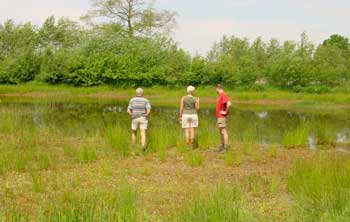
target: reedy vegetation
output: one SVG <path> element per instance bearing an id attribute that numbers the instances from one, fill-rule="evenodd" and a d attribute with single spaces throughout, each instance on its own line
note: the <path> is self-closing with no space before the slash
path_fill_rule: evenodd
<path id="1" fill-rule="evenodd" d="M 3 103 L 0 120 L 0 179 L 8 181 L 10 177 L 22 178 L 26 183 L 14 185 L 10 183 L 3 184 L 0 194 L 3 199 L 0 208 L 0 221 L 148 221 L 277 221 L 290 219 L 292 221 L 346 221 L 349 217 L 349 201 L 348 155 L 338 155 L 329 150 L 319 157 L 316 151 L 314 158 L 298 160 L 290 170 L 270 177 L 257 172 L 244 176 L 240 180 L 224 181 L 225 185 L 220 185 L 216 188 L 205 185 L 205 190 L 200 190 L 198 195 L 186 196 L 186 201 L 179 203 L 173 201 L 176 209 L 167 209 L 167 214 L 155 215 L 145 210 L 146 205 L 140 201 L 140 196 L 151 189 L 161 189 L 157 187 L 138 187 L 134 180 L 135 170 L 133 172 L 135 156 L 130 154 L 134 149 L 129 145 L 130 121 L 126 115 L 117 113 L 101 114 L 84 115 L 84 112 L 90 113 L 94 108 L 93 104 L 82 105 L 71 103 L 58 103 L 57 113 L 52 110 L 52 103 L 34 108 Z M 168 161 L 183 161 L 185 167 L 191 168 L 195 173 L 204 170 L 209 164 L 223 164 L 219 167 L 232 167 L 232 172 L 251 162 L 266 164 L 266 158 L 270 161 L 277 160 L 283 151 L 280 145 L 271 145 L 264 150 L 257 142 L 253 131 L 243 135 L 232 135 L 234 139 L 232 150 L 224 155 L 214 159 L 207 159 L 207 149 L 218 143 L 217 130 L 210 118 L 203 118 L 198 134 L 199 149 L 194 151 L 184 148 L 182 130 L 174 125 L 176 121 L 176 115 L 160 115 L 157 121 L 151 121 L 149 147 L 148 153 L 135 153 L 145 159 L 142 165 L 155 160 L 155 166 L 160 167 Z M 273 198 L 284 189 L 287 183 L 288 195 L 293 198 L 293 208 L 284 210 L 290 214 L 275 219 L 261 213 L 250 197 Z M 317 123 L 307 128 L 301 122 L 299 127 L 286 132 L 288 145 L 299 147 L 304 142 L 306 133 L 312 128 L 321 139 L 321 144 L 327 144 L 329 136 L 323 131 L 329 128 Z M 131 163 L 130 168 L 124 168 L 119 182 L 106 187 L 100 185 L 112 180 L 113 170 L 111 165 L 125 159 L 129 158 Z M 139 170 L 143 178 L 152 175 L 152 168 L 145 167 Z M 17 195 L 17 185 L 21 191 L 20 196 L 24 192 L 30 196 L 29 200 L 14 202 L 22 198 Z M 82 171 L 88 171 L 92 176 L 77 173 Z M 296 137 L 295 142 L 290 135 L 302 135 Z M 24 118 L 35 113 L 34 118 Z M 175 187 L 180 190 L 188 187 Z M 170 121 L 168 116 L 175 116 Z"/>

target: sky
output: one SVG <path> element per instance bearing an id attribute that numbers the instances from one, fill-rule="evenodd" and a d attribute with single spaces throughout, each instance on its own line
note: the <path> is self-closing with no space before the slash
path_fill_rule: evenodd
<path id="1" fill-rule="evenodd" d="M 157 0 L 156 7 L 160 9 L 166 9 L 178 12 L 177 25 L 172 34 L 175 40 L 184 48 L 194 54 L 205 54 L 210 49 L 214 42 L 220 41 L 223 35 L 234 35 L 238 37 L 246 37 L 252 40 L 260 36 L 265 40 L 276 38 L 281 41 L 288 40 L 299 40 L 301 32 L 306 32 L 309 37 L 313 42 L 317 43 L 321 42 L 332 34 L 336 33 L 350 37 L 350 26 L 348 23 L 350 20 L 350 0 Z M 0 23 L 7 19 L 12 19 L 18 22 L 25 22 L 29 21 L 35 24 L 40 25 L 49 16 L 53 15 L 59 17 L 63 16 L 78 20 L 90 7 L 90 0 L 0 0 Z"/>

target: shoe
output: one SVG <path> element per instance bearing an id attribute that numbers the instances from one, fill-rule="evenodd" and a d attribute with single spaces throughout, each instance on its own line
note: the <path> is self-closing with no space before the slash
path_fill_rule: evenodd
<path id="1" fill-rule="evenodd" d="M 224 145 L 221 145 L 219 149 L 218 149 L 214 151 L 221 154 L 226 152 L 226 149 Z"/>
<path id="2" fill-rule="evenodd" d="M 219 149 L 214 152 L 216 152 L 222 154 L 224 154 L 227 150 L 228 148 L 229 150 L 229 145 L 223 146 L 225 145 L 221 145 Z"/>

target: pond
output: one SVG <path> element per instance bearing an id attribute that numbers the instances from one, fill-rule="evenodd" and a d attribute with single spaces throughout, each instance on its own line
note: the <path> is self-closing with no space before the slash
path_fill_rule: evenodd
<path id="1" fill-rule="evenodd" d="M 287 146 L 307 146 L 313 150 L 320 145 L 350 142 L 350 112 L 323 112 L 319 110 L 314 112 L 289 110 L 283 107 L 245 106 L 236 106 L 232 109 L 229 119 L 229 131 L 231 139 L 238 142 L 252 142 L 266 145 L 271 144 L 281 144 Z M 33 103 L 29 102 L 17 103 L 8 102 L 0 104 L 0 131 L 4 131 L 9 127 L 28 127 L 34 129 L 44 129 L 62 135 L 80 137 L 103 135 L 108 126 L 116 126 L 128 132 L 130 125 L 130 120 L 126 112 L 126 101 L 122 102 L 93 102 L 87 103 L 71 102 Z M 167 136 L 167 134 L 181 134 L 182 131 L 178 122 L 178 109 L 169 107 L 154 107 L 150 121 L 150 131 L 154 138 Z M 213 145 L 218 143 L 218 139 L 214 109 L 201 109 L 200 114 L 200 124 L 198 142 Z"/>

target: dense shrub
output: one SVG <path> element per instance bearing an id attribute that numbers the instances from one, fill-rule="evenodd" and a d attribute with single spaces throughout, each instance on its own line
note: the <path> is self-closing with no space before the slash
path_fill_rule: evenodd
<path id="1" fill-rule="evenodd" d="M 36 27 L 29 24 L 17 25 L 11 21 L 7 21 L 0 25 L 0 84 L 16 84 L 35 80 L 53 84 L 59 84 L 63 83 L 78 86 L 93 86 L 103 84 L 109 84 L 122 86 L 183 85 L 213 85 L 217 83 L 222 83 L 236 88 L 263 91 L 267 86 L 306 93 L 327 93 L 333 88 L 346 88 L 350 83 L 350 43 L 347 38 L 337 35 L 333 35 L 322 44 L 316 47 L 309 41 L 306 35 L 302 34 L 300 42 L 287 41 L 282 44 L 273 38 L 270 42 L 265 42 L 258 38 L 252 42 L 247 39 L 242 39 L 234 37 L 225 37 L 219 42 L 215 44 L 206 57 L 198 55 L 192 56 L 181 48 L 171 39 L 162 35 L 142 36 L 125 36 L 115 24 L 105 24 L 85 30 L 76 23 L 67 19 L 61 19 L 57 20 L 53 17 L 49 17 L 41 27 Z M 260 80 L 264 80 L 266 84 L 256 84 Z"/>

